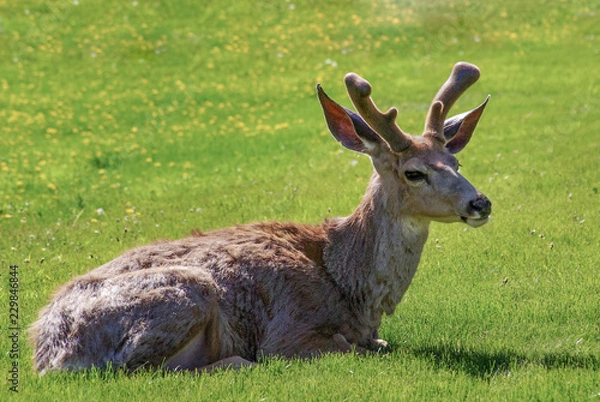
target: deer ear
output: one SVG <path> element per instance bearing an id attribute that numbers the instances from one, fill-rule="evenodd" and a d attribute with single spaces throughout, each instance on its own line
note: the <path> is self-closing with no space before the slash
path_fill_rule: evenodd
<path id="1" fill-rule="evenodd" d="M 335 139 L 345 147 L 351 150 L 363 153 L 370 154 L 382 143 L 381 137 L 356 113 L 346 108 L 341 106 L 334 101 L 325 93 L 320 85 L 317 85 L 317 91 L 319 100 L 321 104 L 328 127 Z"/>
<path id="2" fill-rule="evenodd" d="M 468 144 L 482 114 L 490 98 L 489 94 L 485 101 L 478 107 L 472 110 L 450 118 L 445 121 L 444 126 L 444 136 L 447 142 L 446 147 L 450 153 L 455 154 L 459 152 Z"/>

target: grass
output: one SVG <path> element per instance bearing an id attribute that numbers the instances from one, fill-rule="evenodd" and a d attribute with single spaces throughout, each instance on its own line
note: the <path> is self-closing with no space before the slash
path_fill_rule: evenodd
<path id="1" fill-rule="evenodd" d="M 600 211 L 600 89 L 596 72 L 600 48 L 600 10 L 593 0 L 519 2 L 374 0 L 320 2 L 312 1 L 135 1 L 0 0 L 0 298 L 2 302 L 2 369 L 7 379 L 0 393 L 13 398 L 7 372 L 13 361 L 19 364 L 19 395 L 28 400 L 155 400 L 160 399 L 249 400 L 593 400 L 600 397 L 600 278 L 598 274 Z M 492 99 L 473 141 L 460 156 L 464 175 L 494 201 L 493 222 L 477 230 L 458 225 L 434 224 L 416 279 L 395 314 L 385 319 L 380 332 L 393 345 L 390 353 L 372 356 L 334 355 L 311 361 L 270 360 L 250 370 L 198 376 L 145 372 L 129 375 L 96 371 L 38 376 L 31 371 L 31 349 L 24 330 L 60 284 L 117 256 L 126 249 L 158 239 L 183 237 L 194 228 L 207 229 L 260 220 L 290 220 L 316 223 L 329 216 L 346 215 L 357 205 L 372 169 L 367 158 L 344 150 L 327 133 L 313 89 L 320 81 L 331 96 L 348 106 L 341 79 L 347 71 L 357 71 L 374 85 L 374 98 L 382 107 L 399 106 L 401 127 L 419 133 L 429 101 L 457 60 L 469 60 L 482 68 L 482 79 L 462 97 L 454 110 L 470 109 L 491 93 Z M 10 265 L 19 265 L 19 358 L 9 356 Z"/>

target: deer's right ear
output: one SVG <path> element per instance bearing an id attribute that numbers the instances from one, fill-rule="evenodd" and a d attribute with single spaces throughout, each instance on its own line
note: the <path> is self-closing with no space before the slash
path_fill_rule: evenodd
<path id="1" fill-rule="evenodd" d="M 341 106 L 331 99 L 323 90 L 320 84 L 317 87 L 318 98 L 321 104 L 328 127 L 335 139 L 345 147 L 351 150 L 372 155 L 375 150 L 380 146 L 383 140 L 358 114 L 348 109 Z"/>

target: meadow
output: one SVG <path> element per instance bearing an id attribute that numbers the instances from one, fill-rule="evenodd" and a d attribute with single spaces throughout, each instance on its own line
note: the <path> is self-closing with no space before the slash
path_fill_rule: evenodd
<path id="1" fill-rule="evenodd" d="M 600 400 L 600 29 L 600 4 L 591 0 L 503 0 L 355 0 L 148 1 L 112 0 L 0 0 L 0 288 L 2 379 L 0 400 L 56 401 L 135 400 L 240 400 L 251 401 L 394 400 L 577 401 Z M 315 360 L 268 360 L 251 369 L 199 375 L 150 371 L 135 373 L 93 371 L 39 376 L 31 370 L 31 350 L 26 331 L 58 286 L 132 248 L 159 239 L 184 237 L 196 228 L 204 230 L 256 221 L 273 220 L 318 223 L 329 217 L 350 214 L 361 198 L 373 169 L 368 158 L 344 149 L 329 135 L 314 90 L 319 82 L 336 101 L 349 106 L 342 78 L 353 70 L 373 83 L 373 97 L 380 107 L 398 106 L 400 127 L 419 135 L 429 103 L 455 62 L 463 60 L 479 65 L 483 76 L 456 104 L 454 114 L 475 107 L 490 93 L 491 101 L 469 146 L 459 156 L 462 174 L 493 201 L 493 220 L 479 229 L 434 223 L 416 278 L 396 312 L 382 321 L 381 336 L 392 344 L 388 352 L 365 356 L 331 354 Z"/>

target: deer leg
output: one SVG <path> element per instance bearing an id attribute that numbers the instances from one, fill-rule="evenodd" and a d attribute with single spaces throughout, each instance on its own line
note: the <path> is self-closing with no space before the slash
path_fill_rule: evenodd
<path id="1" fill-rule="evenodd" d="M 359 354 L 363 354 L 368 351 L 364 348 L 355 344 L 350 343 L 345 336 L 340 333 L 336 333 L 330 338 L 325 338 L 320 341 L 316 341 L 313 346 L 317 351 L 316 353 L 312 353 L 312 355 L 317 355 L 325 353 L 344 353 L 355 352 Z"/>
<path id="2" fill-rule="evenodd" d="M 218 302 L 213 283 L 210 278 L 179 267 L 170 267 L 166 269 L 145 272 L 141 280 L 152 280 L 152 284 L 139 293 L 127 292 L 127 285 L 121 285 L 127 296 L 119 315 L 128 319 L 121 320 L 123 327 L 122 340 L 115 353 L 123 365 L 131 369 L 148 364 L 152 366 L 162 366 L 168 369 L 194 369 L 203 367 L 216 361 L 222 356 L 222 330 Z"/>
<path id="3" fill-rule="evenodd" d="M 379 338 L 378 330 L 375 330 L 372 335 L 372 339 L 368 342 L 367 348 L 372 351 L 378 352 L 382 350 L 387 349 L 389 346 L 388 342 L 383 339 Z"/>
<path id="4" fill-rule="evenodd" d="M 352 344 L 348 342 L 346 338 L 341 334 L 340 333 L 336 333 L 332 338 L 339 351 L 344 352 L 348 352 L 352 350 Z"/>
<path id="5" fill-rule="evenodd" d="M 219 369 L 238 369 L 251 366 L 256 364 L 239 356 L 233 356 L 215 361 L 220 354 L 220 335 L 218 323 L 212 320 L 200 331 L 184 346 L 176 353 L 165 361 L 163 367 L 170 370 L 192 370 L 197 369 L 201 372 L 208 372 Z"/>
<path id="6" fill-rule="evenodd" d="M 378 338 L 371 339 L 366 345 L 361 346 L 348 342 L 346 338 L 341 334 L 337 333 L 332 338 L 336 344 L 339 351 L 344 352 L 354 352 L 362 355 L 374 352 L 378 352 L 389 347 L 388 343 L 385 340 Z"/>
<path id="7" fill-rule="evenodd" d="M 374 352 L 378 352 L 386 350 L 389 346 L 388 342 L 382 339 L 376 338 L 377 339 L 372 339 L 366 347 L 369 351 Z"/>
<path id="8" fill-rule="evenodd" d="M 243 358 L 239 356 L 233 356 L 218 361 L 214 363 L 202 367 L 199 371 L 204 372 L 209 372 L 220 369 L 229 370 L 229 369 L 236 370 L 243 368 L 248 367 L 254 366 L 256 363 L 250 361 Z"/>
<path id="9" fill-rule="evenodd" d="M 347 353 L 348 352 L 354 352 L 362 355 L 368 353 L 368 349 L 349 342 L 347 340 L 342 334 L 338 333 L 333 336 L 334 342 L 338 345 L 339 351 Z"/>

